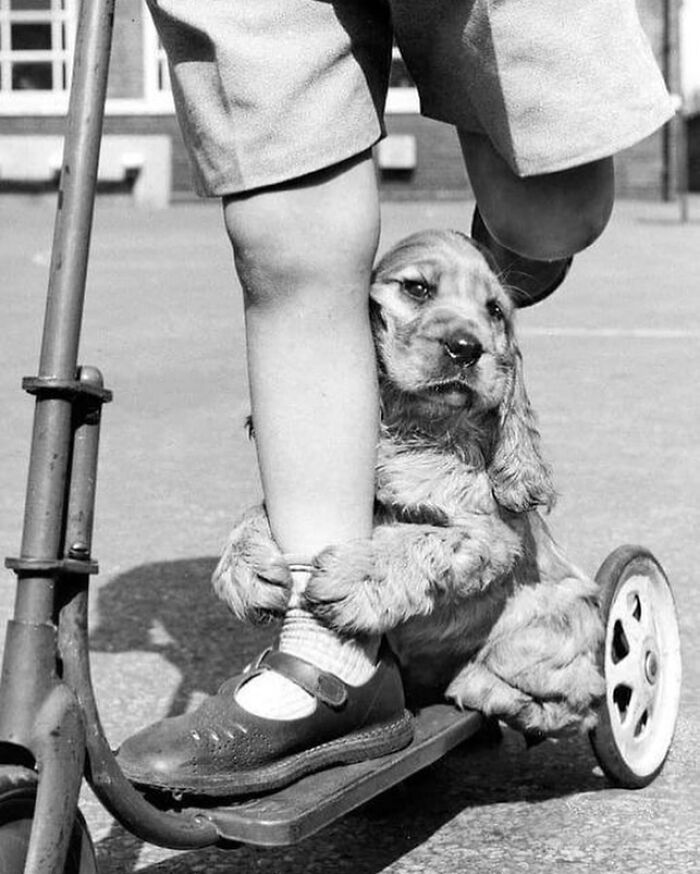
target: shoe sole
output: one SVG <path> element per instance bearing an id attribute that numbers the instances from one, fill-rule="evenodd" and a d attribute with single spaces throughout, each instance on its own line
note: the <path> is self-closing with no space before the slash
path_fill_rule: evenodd
<path id="1" fill-rule="evenodd" d="M 189 776 L 181 781 L 164 781 L 160 775 L 132 777 L 125 768 L 124 774 L 136 785 L 169 793 L 178 798 L 204 796 L 211 798 L 235 798 L 273 791 L 284 787 L 312 773 L 329 767 L 360 762 L 397 752 L 410 744 L 413 739 L 413 718 L 407 710 L 400 718 L 391 722 L 376 725 L 368 729 L 355 732 L 257 768 L 202 776 Z"/>

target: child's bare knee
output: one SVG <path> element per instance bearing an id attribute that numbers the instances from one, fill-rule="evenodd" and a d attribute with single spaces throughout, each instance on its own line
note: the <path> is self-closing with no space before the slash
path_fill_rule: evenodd
<path id="1" fill-rule="evenodd" d="M 244 221 L 232 220 L 228 209 L 225 213 L 227 231 L 232 244 L 236 271 L 243 289 L 246 305 L 274 305 L 279 301 L 293 296 L 294 290 L 303 286 L 306 278 L 305 274 L 313 272 L 312 259 L 297 245 L 293 234 L 287 233 L 283 227 L 275 234 L 273 224 L 259 220 L 259 216 L 250 216 Z"/>
<path id="2" fill-rule="evenodd" d="M 379 212 L 373 166 L 365 159 L 312 175 L 298 182 L 226 199 L 224 203 L 224 220 L 233 248 L 236 269 L 249 306 L 268 306 L 319 293 L 331 298 L 361 290 L 366 304 L 370 272 L 378 241 Z"/>

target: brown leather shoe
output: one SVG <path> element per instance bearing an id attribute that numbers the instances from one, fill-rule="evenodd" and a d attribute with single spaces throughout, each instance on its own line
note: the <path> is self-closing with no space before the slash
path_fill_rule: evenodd
<path id="1" fill-rule="evenodd" d="M 478 208 L 475 207 L 472 222 L 471 237 L 489 252 L 495 265 L 496 270 L 516 307 L 523 308 L 537 303 L 549 296 L 560 286 L 569 271 L 574 257 L 551 261 L 530 259 L 516 253 L 502 245 L 493 237 L 485 224 Z"/>
<path id="2" fill-rule="evenodd" d="M 277 651 L 266 651 L 252 668 L 224 683 L 216 695 L 208 698 L 194 712 L 161 720 L 126 740 L 118 752 L 118 761 L 127 777 L 137 784 L 169 791 L 175 794 L 230 798 L 270 791 L 288 784 L 307 774 L 333 765 L 352 763 L 385 755 L 407 746 L 413 738 L 412 716 L 405 710 L 402 684 L 397 664 L 389 649 L 383 646 L 377 669 L 368 682 L 361 686 L 351 686 L 295 656 Z M 290 720 L 267 719 L 252 714 L 238 705 L 234 696 L 241 683 L 266 670 L 274 670 L 301 686 L 317 699 L 315 711 L 305 718 Z"/>

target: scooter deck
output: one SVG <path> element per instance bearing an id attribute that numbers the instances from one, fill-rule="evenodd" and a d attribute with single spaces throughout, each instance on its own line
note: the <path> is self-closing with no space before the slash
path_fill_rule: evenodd
<path id="1" fill-rule="evenodd" d="M 483 717 L 475 711 L 460 712 L 450 705 L 438 704 L 423 709 L 415 716 L 415 738 L 408 747 L 398 752 L 378 759 L 321 771 L 275 793 L 223 807 L 194 809 L 190 811 L 210 820 L 218 829 L 222 843 L 237 842 L 268 846 L 282 846 L 297 843 L 374 797 L 436 761 L 451 749 L 475 734 L 483 724 Z"/>

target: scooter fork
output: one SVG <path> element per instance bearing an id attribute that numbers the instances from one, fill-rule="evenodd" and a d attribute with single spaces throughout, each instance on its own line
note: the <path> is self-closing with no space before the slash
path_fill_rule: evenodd
<path id="1" fill-rule="evenodd" d="M 62 632 L 61 618 L 66 607 L 76 598 L 86 597 L 89 575 L 97 572 L 97 564 L 90 558 L 101 404 L 111 397 L 103 388 L 101 375 L 95 368 L 79 367 L 76 381 L 57 387 L 55 380 L 37 378 L 24 380 L 24 388 L 38 396 L 38 404 L 56 399 L 55 394 L 71 405 L 69 440 L 58 441 L 66 446 L 64 504 L 60 513 L 61 525 L 53 525 L 64 534 L 58 560 L 22 557 L 5 561 L 17 574 L 20 593 L 29 585 L 34 593 L 31 600 L 17 596 L 20 608 L 9 625 L 0 697 L 0 738 L 16 750 L 29 750 L 35 763 L 38 777 L 35 811 L 24 874 L 62 874 L 76 812 L 85 758 L 85 726 L 77 693 L 64 678 L 62 649 L 71 644 L 71 636 Z M 50 613 L 36 595 L 43 590 L 53 596 L 54 605 Z M 30 539 L 33 525 L 29 524 L 26 537 Z"/>

